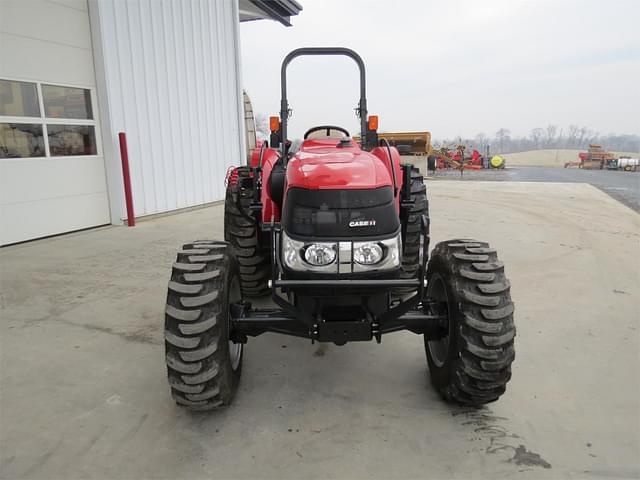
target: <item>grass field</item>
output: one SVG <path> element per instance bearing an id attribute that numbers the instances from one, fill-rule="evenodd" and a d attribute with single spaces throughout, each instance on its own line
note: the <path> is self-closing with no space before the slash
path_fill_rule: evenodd
<path id="1" fill-rule="evenodd" d="M 585 150 L 571 149 L 546 149 L 544 150 L 535 150 L 522 152 L 503 154 L 506 160 L 506 167 L 528 166 L 549 167 L 554 167 L 563 168 L 565 163 L 579 160 L 578 153 Z M 410 163 L 418 167 L 423 172 L 425 172 L 426 166 L 426 156 L 402 156 L 401 158 L 403 163 Z M 635 158 L 640 156 L 640 152 L 612 152 L 618 156 L 629 156 Z"/>
<path id="2" fill-rule="evenodd" d="M 553 150 L 538 150 L 504 154 L 507 166 L 533 166 L 556 167 L 563 167 L 566 162 L 574 161 L 578 161 L 578 153 L 585 150 L 573 150 L 555 149 Z M 625 155 L 633 157 L 639 157 L 640 153 L 636 152 L 614 152 L 617 156 Z"/>

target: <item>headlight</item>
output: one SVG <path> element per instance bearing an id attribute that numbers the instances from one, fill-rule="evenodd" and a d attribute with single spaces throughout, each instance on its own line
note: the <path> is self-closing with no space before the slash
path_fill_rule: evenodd
<path id="1" fill-rule="evenodd" d="M 354 263 L 353 268 L 353 272 L 377 271 L 398 268 L 400 265 L 401 254 L 402 250 L 401 236 L 399 232 L 398 235 L 390 238 L 374 242 L 370 241 L 366 242 L 354 242 L 353 247 L 353 257 Z"/>
<path id="2" fill-rule="evenodd" d="M 324 266 L 329 265 L 334 262 L 336 255 L 335 244 L 319 243 L 308 245 L 304 252 L 304 259 L 310 264 L 316 266 Z"/>
<path id="3" fill-rule="evenodd" d="M 305 267 L 301 260 L 300 253 L 304 246 L 303 242 L 292 239 L 283 233 L 282 235 L 283 247 L 283 259 L 286 266 L 295 270 L 304 270 Z"/>
<path id="4" fill-rule="evenodd" d="M 337 243 L 324 242 L 308 243 L 290 238 L 285 232 L 282 232 L 282 256 L 284 265 L 290 269 L 297 271 L 312 271 L 324 273 L 332 273 L 337 272 Z"/>
<path id="5" fill-rule="evenodd" d="M 362 265 L 374 265 L 378 263 L 382 260 L 383 256 L 383 251 L 379 244 L 373 243 L 366 243 L 354 249 L 353 256 L 355 262 Z"/>
<path id="6" fill-rule="evenodd" d="M 289 269 L 300 272 L 334 273 L 345 274 L 397 269 L 400 265 L 402 246 L 400 233 L 392 237 L 375 241 L 364 241 L 308 242 L 292 239 L 283 231 L 281 235 L 281 250 L 283 265 Z"/>

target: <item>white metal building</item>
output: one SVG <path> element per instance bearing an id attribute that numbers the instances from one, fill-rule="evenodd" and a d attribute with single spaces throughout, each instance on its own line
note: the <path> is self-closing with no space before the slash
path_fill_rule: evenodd
<path id="1" fill-rule="evenodd" d="M 302 9 L 294 0 L 0 0 L 0 245 L 112 223 L 121 225 L 126 216 L 121 165 L 117 133 L 127 133 L 135 216 L 143 216 L 222 200 L 226 168 L 244 162 L 245 154 L 238 21 L 272 18 L 288 26 L 289 17 Z"/>

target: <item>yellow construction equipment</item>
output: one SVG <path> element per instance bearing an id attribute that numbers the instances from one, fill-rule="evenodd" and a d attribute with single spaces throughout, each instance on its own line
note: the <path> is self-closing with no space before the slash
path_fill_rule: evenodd
<path id="1" fill-rule="evenodd" d="M 432 153 L 431 144 L 431 134 L 427 131 L 421 132 L 396 132 L 378 133 L 378 139 L 386 139 L 391 145 L 396 147 L 401 155 L 428 155 Z"/>
<path id="2" fill-rule="evenodd" d="M 431 134 L 427 131 L 420 132 L 394 132 L 378 133 L 378 140 L 386 139 L 391 146 L 395 146 L 401 155 L 412 155 L 421 156 L 435 154 L 431 146 Z M 359 137 L 355 136 L 353 140 L 360 141 Z"/>

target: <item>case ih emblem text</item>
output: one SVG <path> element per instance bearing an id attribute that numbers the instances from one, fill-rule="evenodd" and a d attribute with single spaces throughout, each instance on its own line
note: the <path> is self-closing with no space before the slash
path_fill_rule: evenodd
<path id="1" fill-rule="evenodd" d="M 349 222 L 349 227 L 353 228 L 358 227 L 364 227 L 375 226 L 377 222 L 373 219 L 370 220 L 353 220 Z"/>

